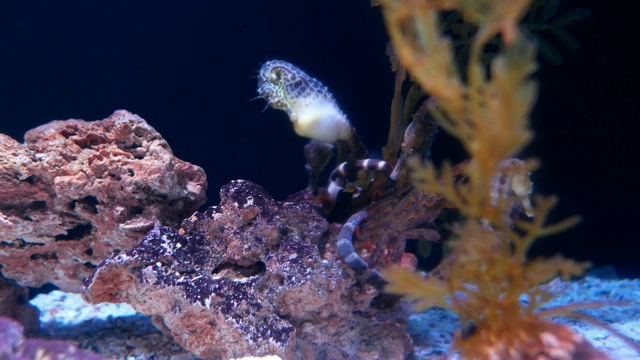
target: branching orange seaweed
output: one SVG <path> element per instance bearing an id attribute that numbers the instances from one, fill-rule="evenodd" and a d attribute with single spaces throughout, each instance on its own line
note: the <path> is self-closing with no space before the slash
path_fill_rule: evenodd
<path id="1" fill-rule="evenodd" d="M 426 193 L 441 194 L 463 214 L 464 220 L 455 227 L 451 253 L 438 268 L 438 276 L 424 277 L 405 268 L 388 268 L 382 272 L 390 283 L 385 290 L 416 300 L 417 310 L 439 305 L 451 309 L 461 317 L 465 330 L 455 340 L 455 346 L 465 358 L 494 359 L 603 359 L 607 357 L 569 329 L 542 318 L 550 311 L 539 311 L 540 306 L 551 298 L 552 294 L 540 286 L 558 276 L 564 279 L 581 276 L 589 265 L 557 256 L 549 259 L 527 259 L 527 252 L 536 239 L 564 230 L 578 222 L 579 217 L 573 217 L 554 225 L 546 225 L 547 216 L 557 201 L 554 197 L 535 196 L 530 201 L 531 183 L 528 175 L 539 165 L 535 159 L 521 160 L 514 159 L 533 137 L 529 124 L 529 116 L 537 94 L 537 83 L 531 78 L 536 68 L 536 46 L 521 33 L 518 24 L 530 5 L 530 0 L 382 0 L 385 21 L 398 57 L 411 76 L 430 97 L 430 112 L 443 128 L 461 142 L 471 158 L 461 168 L 461 176 L 454 177 L 454 168 L 446 161 L 438 172 L 433 164 L 414 161 L 414 185 Z M 456 65 L 453 43 L 441 33 L 440 16 L 441 11 L 455 11 L 479 28 L 471 39 L 469 58 L 465 70 L 462 74 Z M 502 43 L 501 50 L 492 58 L 488 67 L 483 60 L 485 46 L 497 36 Z M 527 216 L 513 217 L 513 205 L 519 205 Z"/>

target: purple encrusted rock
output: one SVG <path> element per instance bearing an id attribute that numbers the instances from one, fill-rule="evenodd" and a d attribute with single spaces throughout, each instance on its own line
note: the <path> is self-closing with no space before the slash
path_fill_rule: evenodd
<path id="1" fill-rule="evenodd" d="M 372 309 L 370 302 L 378 293 L 373 287 L 357 285 L 353 273 L 338 260 L 335 250 L 335 238 L 340 227 L 328 224 L 309 204 L 302 202 L 277 202 L 262 188 L 248 181 L 236 180 L 221 188 L 221 203 L 185 220 L 179 230 L 168 227 L 158 227 L 149 232 L 143 241 L 131 250 L 113 255 L 102 263 L 85 283 L 85 298 L 91 302 L 127 302 L 137 310 L 151 316 L 155 324 L 184 347 L 204 359 L 226 359 L 247 356 L 277 355 L 287 359 L 370 359 L 402 359 L 412 350 L 411 340 L 393 310 Z"/>

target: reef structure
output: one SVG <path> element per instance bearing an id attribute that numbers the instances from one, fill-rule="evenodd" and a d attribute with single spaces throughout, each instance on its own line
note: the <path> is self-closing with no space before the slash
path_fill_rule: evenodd
<path id="1" fill-rule="evenodd" d="M 10 318 L 0 316 L 0 359 L 37 359 L 41 360 L 50 359 L 79 360 L 105 360 L 104 358 L 87 350 L 84 350 L 73 344 L 67 341 L 57 340 L 47 340 L 27 338 L 23 335 L 25 330 L 20 323 Z"/>
<path id="2" fill-rule="evenodd" d="M 162 136 L 142 118 L 121 109 L 102 121 L 67 120 L 52 122 L 27 131 L 24 144 L 0 133 L 0 263 L 3 275 L 25 286 L 37 287 L 50 282 L 69 292 L 80 292 L 83 279 L 89 276 L 98 264 L 115 251 L 129 249 L 138 243 L 153 226 L 163 224 L 176 225 L 206 201 L 206 176 L 202 168 L 176 158 Z"/>
<path id="3" fill-rule="evenodd" d="M 309 203 L 301 201 L 274 201 L 264 189 L 248 181 L 234 180 L 220 190 L 221 203 L 186 219 L 179 230 L 169 227 L 158 227 L 149 232 L 142 242 L 129 251 L 114 254 L 102 263 L 85 283 L 84 298 L 90 302 L 127 302 L 140 312 L 152 316 L 156 325 L 185 348 L 205 359 L 226 359 L 247 356 L 277 355 L 286 359 L 404 359 L 412 350 L 412 343 L 398 308 L 381 309 L 370 306 L 378 292 L 373 286 L 357 284 L 354 272 L 341 262 L 335 246 L 340 226 L 329 224 Z"/>

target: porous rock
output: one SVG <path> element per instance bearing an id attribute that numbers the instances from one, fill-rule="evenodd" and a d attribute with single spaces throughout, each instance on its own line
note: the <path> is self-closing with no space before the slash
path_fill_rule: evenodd
<path id="1" fill-rule="evenodd" d="M 46 283 L 54 283 L 64 291 L 77 292 L 81 290 L 82 280 L 91 274 L 97 265 L 115 251 L 129 249 L 140 241 L 146 232 L 160 224 L 177 224 L 205 202 L 206 177 L 202 169 L 175 157 L 167 143 L 158 132 L 137 115 L 121 110 L 104 120 L 89 122 L 81 120 L 54 121 L 26 132 L 24 144 L 0 133 L 0 262 L 5 277 L 16 279 L 22 285 L 38 287 Z"/>
<path id="2" fill-rule="evenodd" d="M 152 316 L 157 326 L 188 350 L 205 359 L 226 359 L 248 356 L 276 355 L 286 359 L 403 359 L 412 349 L 411 340 L 393 310 L 376 310 L 369 305 L 378 291 L 367 285 L 357 285 L 352 272 L 336 259 L 335 238 L 340 226 L 330 225 L 306 202 L 275 202 L 264 189 L 248 181 L 236 180 L 221 188 L 221 203 L 185 220 L 179 230 L 169 227 L 158 227 L 149 232 L 142 242 L 131 250 L 113 255 L 102 263 L 85 283 L 84 297 L 91 302 L 127 302 L 140 312 Z"/>
<path id="3" fill-rule="evenodd" d="M 103 360 L 103 358 L 89 351 L 81 349 L 70 342 L 57 340 L 26 339 L 23 335 L 23 328 L 21 324 L 14 320 L 9 318 L 0 316 L 0 359 L 29 360 L 43 360 L 54 359 L 77 360 Z"/>

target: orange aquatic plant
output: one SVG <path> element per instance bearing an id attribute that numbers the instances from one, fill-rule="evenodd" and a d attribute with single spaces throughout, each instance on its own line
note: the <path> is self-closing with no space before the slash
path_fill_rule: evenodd
<path id="1" fill-rule="evenodd" d="M 580 219 L 573 217 L 554 225 L 546 225 L 547 216 L 557 201 L 555 197 L 533 196 L 529 173 L 539 166 L 535 159 L 517 160 L 518 153 L 534 138 L 528 120 L 539 89 L 532 75 L 536 69 L 536 45 L 522 34 L 518 24 L 530 5 L 530 0 L 382 0 L 385 21 L 398 58 L 411 76 L 431 98 L 430 111 L 442 128 L 461 142 L 470 157 L 455 178 L 453 168 L 447 161 L 437 170 L 433 164 L 413 162 L 413 179 L 415 186 L 424 192 L 441 194 L 463 214 L 463 220 L 455 226 L 450 253 L 431 276 L 425 277 L 407 269 L 389 268 L 382 272 L 390 282 L 385 290 L 416 300 L 416 308 L 420 310 L 433 306 L 442 306 L 455 311 L 461 318 L 464 330 L 457 336 L 454 346 L 461 351 L 464 358 L 495 359 L 583 359 L 608 358 L 569 329 L 546 320 L 545 316 L 572 312 L 572 308 L 555 311 L 540 311 L 540 307 L 553 296 L 542 285 L 558 276 L 566 279 L 583 274 L 588 265 L 560 257 L 528 259 L 527 252 L 536 239 L 561 231 L 575 224 Z M 440 13 L 457 11 L 464 19 L 479 28 L 471 40 L 469 56 L 464 69 L 456 65 L 453 42 L 441 33 Z M 486 44 L 496 38 L 501 39 L 501 48 L 488 64 L 484 61 Z"/>

